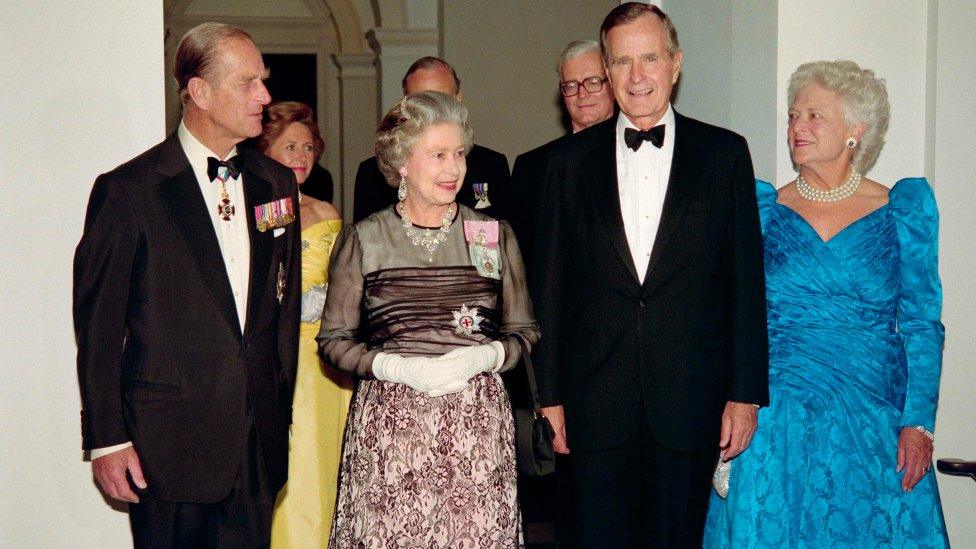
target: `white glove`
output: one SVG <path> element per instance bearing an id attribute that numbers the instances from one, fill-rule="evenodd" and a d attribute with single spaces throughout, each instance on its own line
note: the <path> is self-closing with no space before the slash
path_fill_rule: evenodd
<path id="1" fill-rule="evenodd" d="M 446 372 L 451 374 L 449 381 L 439 388 L 428 391 L 428 395 L 434 397 L 461 391 L 465 388 L 472 377 L 483 372 L 497 372 L 505 362 L 505 349 L 499 341 L 493 341 L 492 343 L 458 348 L 432 361 Z"/>
<path id="2" fill-rule="evenodd" d="M 433 363 L 440 358 L 418 357 L 404 357 L 398 354 L 378 353 L 372 363 L 373 376 L 380 380 L 404 384 L 420 392 L 426 392 L 442 387 L 453 380 L 455 376 L 453 372 L 446 370 L 442 365 Z"/>

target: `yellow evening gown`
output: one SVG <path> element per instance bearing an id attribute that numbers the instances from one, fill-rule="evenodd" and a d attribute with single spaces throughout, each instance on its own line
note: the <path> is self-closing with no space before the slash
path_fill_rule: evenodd
<path id="1" fill-rule="evenodd" d="M 272 548 L 323 548 L 328 542 L 337 493 L 337 479 L 343 435 L 353 384 L 350 374 L 325 366 L 320 360 L 315 338 L 318 333 L 328 282 L 329 257 L 337 235 L 343 226 L 341 220 L 327 220 L 310 226 L 301 231 L 302 263 L 302 321 L 300 329 L 298 370 L 294 398 L 289 457 L 289 480 L 278 496 L 272 527 Z"/>

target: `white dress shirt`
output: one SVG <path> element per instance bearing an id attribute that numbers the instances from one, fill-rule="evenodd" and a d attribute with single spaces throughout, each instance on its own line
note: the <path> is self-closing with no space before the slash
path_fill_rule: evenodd
<path id="1" fill-rule="evenodd" d="M 625 128 L 638 129 L 622 112 L 618 114 L 616 129 L 616 160 L 619 198 L 624 230 L 639 280 L 643 284 L 661 217 L 671 169 L 674 148 L 675 130 L 674 114 L 671 105 L 657 125 L 665 125 L 664 143 L 660 149 L 647 141 L 636 151 L 629 149 L 624 140 Z"/>
<path id="2" fill-rule="evenodd" d="M 246 208 L 243 190 L 243 173 L 235 179 L 228 179 L 225 184 L 229 198 L 236 211 L 229 221 L 224 221 L 218 213 L 217 208 L 220 202 L 221 188 L 219 181 L 211 182 L 207 173 L 208 157 L 219 157 L 196 139 L 181 121 L 178 130 L 178 138 L 196 177 L 216 234 L 226 271 L 231 287 L 241 328 L 245 326 L 249 278 L 250 248 L 249 235 L 247 226 L 248 216 L 252 215 Z M 91 460 L 133 446 L 130 441 L 115 446 L 93 449 L 90 454 Z M 237 151 L 236 147 L 222 160 L 226 160 L 236 155 Z"/>

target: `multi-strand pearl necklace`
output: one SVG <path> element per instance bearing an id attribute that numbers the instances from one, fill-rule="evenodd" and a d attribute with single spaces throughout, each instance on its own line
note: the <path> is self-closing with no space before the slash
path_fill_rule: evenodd
<path id="1" fill-rule="evenodd" d="M 797 193 L 802 197 L 808 200 L 827 203 L 839 201 L 851 196 L 855 193 L 862 179 L 862 174 L 857 171 L 852 164 L 850 175 L 846 182 L 837 188 L 825 191 L 814 188 L 799 174 L 795 180 Z"/>
<path id="2" fill-rule="evenodd" d="M 435 231 L 428 228 L 420 229 L 416 228 L 407 214 L 402 201 L 396 205 L 397 211 L 400 215 L 402 224 L 405 230 L 406 235 L 411 241 L 413 245 L 425 249 L 428 253 L 428 262 L 433 262 L 433 254 L 442 242 L 446 241 L 451 229 L 454 212 L 454 204 L 449 206 L 442 219 L 441 227 Z"/>

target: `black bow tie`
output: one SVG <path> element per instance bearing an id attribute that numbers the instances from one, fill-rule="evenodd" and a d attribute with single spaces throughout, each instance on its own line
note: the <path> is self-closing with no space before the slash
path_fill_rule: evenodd
<path id="1" fill-rule="evenodd" d="M 643 131 L 637 130 L 633 128 L 625 128 L 625 132 L 624 137 L 626 145 L 636 152 L 641 146 L 644 141 L 650 141 L 656 147 L 660 149 L 663 145 L 665 133 L 665 125 L 658 125 L 649 130 Z"/>
<path id="2" fill-rule="evenodd" d="M 240 173 L 240 164 L 239 157 L 235 156 L 225 161 L 221 161 L 214 157 L 207 157 L 208 164 L 207 173 L 210 180 L 213 181 L 219 179 L 218 168 L 223 167 L 227 168 L 227 178 L 232 178 L 236 179 Z"/>

